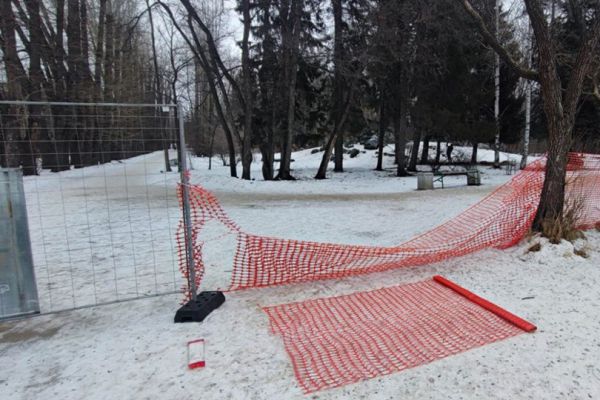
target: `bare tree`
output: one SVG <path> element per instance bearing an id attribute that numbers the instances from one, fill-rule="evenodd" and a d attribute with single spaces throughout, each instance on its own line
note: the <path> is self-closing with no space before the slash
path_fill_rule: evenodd
<path id="1" fill-rule="evenodd" d="M 343 27 L 342 6 L 342 0 L 331 0 L 334 18 L 334 23 L 333 76 L 333 82 L 331 118 L 333 127 L 332 132 L 325 146 L 324 153 L 317 173 L 314 179 L 325 179 L 328 166 L 334 146 L 335 144 L 335 172 L 343 172 L 343 137 L 342 132 L 348 109 L 344 103 L 349 104 L 349 99 L 343 99 L 347 90 L 345 86 L 343 70 L 344 66 Z"/>
<path id="2" fill-rule="evenodd" d="M 251 145 L 253 117 L 253 88 L 252 90 L 253 76 L 250 58 L 249 39 L 252 19 L 250 12 L 250 0 L 241 0 L 241 4 L 243 25 L 243 36 L 241 44 L 242 52 L 242 86 L 244 101 L 244 118 L 243 127 L 244 133 L 241 145 L 242 151 L 242 179 L 251 179 L 251 174 L 252 152 Z"/>
<path id="3" fill-rule="evenodd" d="M 591 69 L 600 38 L 600 2 L 595 2 L 593 15 L 590 19 L 589 28 L 586 29 L 567 81 L 563 82 L 558 72 L 562 61 L 557 51 L 556 40 L 545 16 L 541 0 L 525 0 L 526 9 L 530 20 L 537 47 L 538 70 L 533 70 L 517 62 L 505 47 L 499 43 L 489 29 L 479 13 L 468 0 L 458 0 L 477 24 L 478 30 L 483 37 L 504 61 L 509 66 L 521 76 L 539 82 L 549 137 L 549 144 L 544 183 L 534 225 L 536 229 L 541 229 L 542 223 L 551 224 L 562 224 L 563 212 L 565 201 L 565 183 L 568 154 L 572 144 L 572 133 L 577 113 L 577 108 L 586 78 L 592 73 Z"/>
<path id="4" fill-rule="evenodd" d="M 7 94 L 10 99 L 23 99 L 24 92 L 28 85 L 26 72 L 18 56 L 17 50 L 16 31 L 16 22 L 10 1 L 0 1 L 0 31 L 2 35 L 2 49 L 3 57 L 7 78 Z M 21 162 L 18 155 L 23 153 L 19 148 L 19 143 L 25 138 L 26 132 L 23 120 L 25 117 L 25 110 L 20 106 L 14 105 L 8 108 L 8 114 L 7 118 L 3 118 L 2 128 L 4 136 L 4 162 L 7 167 L 17 167 Z"/>
<path id="5" fill-rule="evenodd" d="M 189 31 L 187 32 L 182 29 L 170 8 L 167 4 L 160 0 L 156 2 L 161 5 L 178 31 L 190 48 L 199 64 L 206 75 L 209 88 L 214 101 L 216 111 L 227 140 L 229 151 L 229 159 L 230 173 L 231 177 L 237 177 L 235 147 L 233 140 L 234 133 L 241 142 L 241 137 L 233 125 L 235 119 L 230 98 L 230 93 L 226 87 L 226 82 L 230 85 L 243 109 L 245 102 L 240 87 L 224 64 L 211 31 L 189 0 L 180 0 L 187 13 L 187 24 Z"/>
<path id="6" fill-rule="evenodd" d="M 304 5 L 304 0 L 282 0 L 278 3 L 281 22 L 282 60 L 281 64 L 282 74 L 280 82 L 282 95 L 281 102 L 284 118 L 283 123 L 279 126 L 281 141 L 281 153 L 279 170 L 276 179 L 283 180 L 293 180 L 291 173 L 291 158 L 295 118 L 296 98 L 296 90 L 299 44 L 301 29 L 301 16 Z"/>

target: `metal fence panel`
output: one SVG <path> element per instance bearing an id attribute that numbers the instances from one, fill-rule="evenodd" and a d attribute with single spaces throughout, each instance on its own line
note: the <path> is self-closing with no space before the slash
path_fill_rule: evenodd
<path id="1" fill-rule="evenodd" d="M 0 144 L 9 155 L 2 159 L 3 164 L 19 162 L 25 172 L 24 184 L 32 247 L 41 311 L 48 312 L 77 308 L 175 292 L 180 289 L 180 275 L 178 271 L 174 238 L 180 216 L 176 188 L 179 178 L 178 169 L 179 149 L 185 148 L 178 134 L 177 107 L 169 105 L 85 104 L 14 102 L 0 102 Z"/>
<path id="2" fill-rule="evenodd" d="M 30 243 L 22 173 L 20 169 L 0 169 L 0 319 L 39 312 L 39 306 Z"/>

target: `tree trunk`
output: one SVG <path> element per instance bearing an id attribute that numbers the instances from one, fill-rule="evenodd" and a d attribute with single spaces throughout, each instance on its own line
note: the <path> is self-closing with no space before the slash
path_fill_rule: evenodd
<path id="1" fill-rule="evenodd" d="M 385 107 L 384 93 L 383 90 L 380 94 L 379 105 L 379 115 L 378 138 L 378 156 L 376 170 L 381 172 L 383 169 L 383 155 L 385 135 L 385 131 L 387 127 L 387 117 Z"/>
<path id="2" fill-rule="evenodd" d="M 7 80 L 6 85 L 6 91 L 9 100 L 19 100 L 23 99 L 23 94 L 27 80 L 27 76 L 18 56 L 16 44 L 16 22 L 10 1 L 0 1 L 0 31 L 2 35 L 2 51 Z M 18 167 L 24 160 L 26 165 L 31 164 L 26 160 L 19 159 L 24 156 L 23 147 L 18 145 L 26 138 L 27 133 L 24 124 L 26 112 L 23 107 L 15 105 L 8 106 L 8 115 L 0 115 L 3 120 L 2 125 L 4 140 L 4 162 L 6 167 Z"/>
<path id="3" fill-rule="evenodd" d="M 249 37 L 251 25 L 250 0 L 242 0 L 243 25 L 244 23 L 242 45 L 242 76 L 243 82 L 242 86 L 244 101 L 244 134 L 241 145 L 242 167 L 242 179 L 251 180 L 251 175 L 252 153 L 251 144 L 252 132 L 253 110 L 252 76 L 250 55 L 249 52 Z"/>
<path id="4" fill-rule="evenodd" d="M 155 104 L 159 104 L 163 103 L 163 94 L 157 55 L 152 8 L 150 6 L 149 0 L 146 0 L 146 5 L 148 14 L 148 18 L 150 26 L 151 42 L 153 64 L 154 88 L 154 96 Z M 169 149 L 169 144 L 168 140 L 165 140 L 164 125 L 159 107 L 154 107 L 154 116 L 157 122 L 158 127 L 160 130 L 163 141 L 163 150 L 165 166 L 165 172 L 173 172 L 170 164 Z"/>
<path id="5" fill-rule="evenodd" d="M 29 100 L 38 101 L 45 99 L 43 85 L 44 78 L 41 67 L 41 47 L 43 40 L 42 25 L 39 0 L 31 0 L 26 3 L 29 16 L 29 30 L 30 34 L 29 55 L 29 66 L 30 88 Z M 31 105 L 29 108 L 29 116 L 28 120 L 30 145 L 28 151 L 33 155 L 32 160 L 33 164 L 30 172 L 37 174 L 39 173 L 37 166 L 36 160 L 41 157 L 40 147 L 43 147 L 45 153 L 51 152 L 50 141 L 48 135 L 48 130 L 44 130 L 44 119 L 42 115 L 42 107 L 38 105 Z"/>
<path id="6" fill-rule="evenodd" d="M 79 0 L 68 0 L 67 5 L 67 61 L 68 70 L 67 77 L 67 100 L 74 102 L 80 102 L 83 98 L 83 87 L 81 65 L 81 61 L 82 55 L 81 50 L 81 22 L 80 18 L 81 14 Z M 84 166 L 84 161 L 82 151 L 82 138 L 79 133 L 79 125 L 78 110 L 74 107 L 69 107 L 67 114 L 66 128 L 69 136 L 69 146 L 70 164 L 76 168 L 80 168 Z"/>
<path id="7" fill-rule="evenodd" d="M 56 36 L 54 42 L 54 50 L 51 56 L 56 58 L 56 70 L 54 88 L 55 86 L 54 100 L 62 101 L 67 100 L 66 96 L 67 90 L 67 80 L 68 72 L 64 65 L 64 57 L 65 53 L 63 39 L 64 41 L 64 16 L 65 0 L 56 0 Z M 66 111 L 64 107 L 53 107 L 52 110 L 54 115 L 54 130 L 56 133 L 56 146 L 55 144 L 56 151 L 55 166 L 51 171 L 56 172 L 69 169 L 69 159 L 68 146 L 69 132 L 66 128 L 66 121 L 68 117 L 64 117 Z"/>
<path id="8" fill-rule="evenodd" d="M 437 140 L 436 153 L 434 166 L 435 164 L 436 166 L 440 164 L 441 146 L 441 138 L 438 137 Z"/>
<path id="9" fill-rule="evenodd" d="M 315 177 L 315 179 L 326 179 L 326 173 L 331 156 L 333 150 L 337 135 L 336 134 L 336 128 L 334 125 L 334 131 L 329 137 L 327 142 L 324 147 L 324 152 L 319 168 Z"/>
<path id="10" fill-rule="evenodd" d="M 522 155 L 520 163 L 520 169 L 524 169 L 526 167 L 528 158 L 530 137 L 531 117 L 532 84 L 531 80 L 525 82 L 526 87 L 525 112 L 525 127 L 524 131 L 523 142 Z M 527 51 L 527 64 L 529 68 L 531 68 L 533 48 L 533 37 L 531 33 L 531 24 L 529 24 L 528 35 L 529 47 Z"/>
<path id="11" fill-rule="evenodd" d="M 495 66 L 494 71 L 495 93 L 494 109 L 495 125 L 494 154 L 494 168 L 500 168 L 500 157 L 499 153 L 500 147 L 500 58 L 498 54 L 494 52 L 494 60 Z M 498 41 L 499 35 L 500 0 L 495 0 L 495 32 L 496 38 Z"/>
<path id="12" fill-rule="evenodd" d="M 429 161 L 429 145 L 431 137 L 427 134 L 424 138 L 423 143 L 423 147 L 421 157 L 420 164 L 427 164 Z"/>
<path id="13" fill-rule="evenodd" d="M 89 51 L 88 25 L 87 14 L 87 0 L 81 0 L 80 7 L 80 17 L 79 21 L 80 25 L 80 36 L 81 56 L 79 61 L 80 65 L 82 79 L 85 86 L 85 92 L 83 93 L 86 101 L 91 101 L 93 92 L 92 94 L 93 81 L 89 61 L 90 60 Z"/>
<path id="14" fill-rule="evenodd" d="M 112 0 L 107 0 L 106 5 L 105 28 L 104 27 L 105 37 L 105 49 L 103 62 L 104 64 L 104 101 L 109 102 L 114 102 L 114 64 L 113 66 L 115 44 L 114 27 L 115 23 L 112 5 Z"/>
<path id="15" fill-rule="evenodd" d="M 571 146 L 571 129 L 563 124 L 548 124 L 549 138 L 549 142 L 548 155 L 546 163 L 546 172 L 539 205 L 537 211 L 534 223 L 534 227 L 540 230 L 545 221 L 551 224 L 556 223 L 561 223 L 563 214 L 565 198 L 564 196 L 565 192 L 566 172 L 568 153 Z"/>
<path id="16" fill-rule="evenodd" d="M 478 142 L 476 141 L 475 140 L 472 144 L 472 148 L 471 163 L 472 165 L 476 165 L 477 164 L 477 160 L 478 154 L 477 156 L 478 150 Z"/>
<path id="17" fill-rule="evenodd" d="M 262 157 L 262 174 L 264 180 L 274 180 L 274 138 L 273 134 L 275 130 L 274 124 L 277 111 L 275 106 L 277 74 L 277 58 L 275 52 L 275 41 L 273 31 L 271 12 L 271 1 L 261 1 L 258 3 L 260 16 L 263 25 L 264 35 L 262 45 L 262 61 L 258 73 L 258 78 L 261 97 L 259 119 L 260 123 L 256 127 L 260 133 L 259 140 L 259 146 Z"/>
<path id="18" fill-rule="evenodd" d="M 280 166 L 277 179 L 282 180 L 295 180 L 291 174 L 291 159 L 295 118 L 296 85 L 297 77 L 299 42 L 301 26 L 301 15 L 304 0 L 290 0 L 289 9 L 289 17 L 283 23 L 284 28 L 282 31 L 282 43 L 284 55 L 284 64 L 283 62 L 285 93 L 284 101 L 285 109 L 285 129 L 282 129 Z"/>
<path id="19" fill-rule="evenodd" d="M 343 172 L 343 166 L 344 148 L 343 144 L 344 142 L 344 138 L 343 131 L 340 130 L 337 135 L 335 146 L 334 172 Z"/>
<path id="20" fill-rule="evenodd" d="M 406 167 L 406 159 L 405 154 L 406 142 L 407 120 L 407 116 L 405 110 L 403 106 L 399 117 L 394 118 L 395 142 L 395 151 L 397 163 L 397 168 L 396 175 L 399 177 L 407 176 Z"/>
<path id="21" fill-rule="evenodd" d="M 89 53 L 88 23 L 87 16 L 87 0 L 80 0 L 80 15 L 79 19 L 80 27 L 80 39 L 81 55 L 79 59 L 79 68 L 81 79 L 81 100 L 85 102 L 90 102 L 93 98 L 95 90 L 94 84 L 89 63 L 90 58 Z M 99 159 L 95 140 L 97 133 L 94 125 L 95 121 L 91 118 L 81 117 L 78 125 L 83 129 L 79 137 L 79 149 L 82 166 L 93 165 L 97 163 Z M 86 115 L 93 113 L 92 107 L 84 107 L 81 112 Z"/>
<path id="22" fill-rule="evenodd" d="M 400 137 L 401 132 L 400 123 L 398 120 L 398 116 L 394 116 L 393 120 L 394 130 L 394 164 L 398 165 L 399 161 Z"/>
<path id="23" fill-rule="evenodd" d="M 418 154 L 420 146 L 420 133 L 415 127 L 413 137 L 413 147 L 411 153 L 408 170 L 412 172 L 417 172 Z"/>
<path id="24" fill-rule="evenodd" d="M 334 114 L 334 120 L 339 121 L 343 110 L 343 77 L 341 71 L 344 60 L 343 35 L 343 15 L 342 0 L 331 0 L 334 19 L 334 85 L 332 110 Z M 335 149 L 334 172 L 343 172 L 344 142 L 344 133 L 342 127 L 338 127 Z"/>
<path id="25" fill-rule="evenodd" d="M 525 114 L 525 126 L 524 131 L 523 142 L 522 155 L 520 163 L 520 169 L 524 169 L 526 167 L 528 158 L 530 137 L 531 117 L 531 82 L 526 82 L 526 96 L 525 103 L 526 107 Z"/>
<path id="26" fill-rule="evenodd" d="M 107 0 L 99 0 L 99 9 L 97 33 L 95 55 L 94 73 L 95 93 L 95 101 L 99 103 L 102 99 L 102 65 L 104 50 L 104 41 L 106 6 Z"/>

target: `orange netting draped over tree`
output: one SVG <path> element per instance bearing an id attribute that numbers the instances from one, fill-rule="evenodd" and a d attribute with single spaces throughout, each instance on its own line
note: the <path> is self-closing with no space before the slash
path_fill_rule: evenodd
<path id="1" fill-rule="evenodd" d="M 229 290 L 271 286 L 324 279 L 332 279 L 401 267 L 426 264 L 474 252 L 486 248 L 506 248 L 519 242 L 529 230 L 535 215 L 544 179 L 545 160 L 541 159 L 534 162 L 486 197 L 451 220 L 398 246 L 384 247 L 322 243 L 260 236 L 247 233 L 228 217 L 215 196 L 201 186 L 189 185 L 192 227 L 193 258 L 195 263 L 197 285 L 204 274 L 202 229 L 209 220 L 217 220 L 236 236 L 237 241 Z M 572 153 L 569 159 L 566 194 L 567 204 L 579 203 L 579 224 L 586 229 L 600 222 L 600 155 Z M 177 235 L 180 267 L 187 279 L 184 231 L 182 222 Z"/>

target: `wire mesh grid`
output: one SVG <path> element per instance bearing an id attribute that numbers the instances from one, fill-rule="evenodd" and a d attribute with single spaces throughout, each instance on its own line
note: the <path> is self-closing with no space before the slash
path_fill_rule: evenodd
<path id="1" fill-rule="evenodd" d="M 178 291 L 180 285 L 174 239 L 180 215 L 176 192 L 180 154 L 178 150 L 185 147 L 179 142 L 177 108 L 171 105 L 88 104 L 5 102 L 0 104 L 1 164 L 7 167 L 21 167 L 25 175 L 24 183 L 33 257 L 41 311 L 48 312 L 101 304 Z"/>

